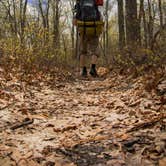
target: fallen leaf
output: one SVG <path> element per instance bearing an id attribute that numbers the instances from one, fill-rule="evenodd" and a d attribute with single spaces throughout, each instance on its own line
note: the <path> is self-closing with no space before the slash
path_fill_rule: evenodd
<path id="1" fill-rule="evenodd" d="M 166 157 L 165 157 L 161 159 L 159 161 L 159 166 L 166 166 Z"/>
<path id="2" fill-rule="evenodd" d="M 77 126 L 75 125 L 70 125 L 72 126 L 67 126 L 63 128 L 55 128 L 53 129 L 55 133 L 56 132 L 64 132 L 70 130 L 76 130 L 77 128 Z"/>

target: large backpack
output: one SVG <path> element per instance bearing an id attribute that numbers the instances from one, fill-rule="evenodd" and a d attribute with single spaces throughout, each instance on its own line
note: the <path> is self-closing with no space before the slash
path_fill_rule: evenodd
<path id="1" fill-rule="evenodd" d="M 97 5 L 96 0 L 78 0 L 76 6 L 75 5 L 76 13 L 77 24 L 78 31 L 80 35 L 94 36 L 98 36 L 102 33 L 104 25 L 104 23 L 100 17 L 100 13 L 98 9 L 98 3 Z"/>
<path id="2" fill-rule="evenodd" d="M 79 2 L 77 8 L 76 19 L 80 20 L 81 21 L 87 22 L 88 21 L 99 21 L 100 19 L 100 14 L 98 8 L 98 6 L 96 4 L 96 0 L 79 0 Z"/>

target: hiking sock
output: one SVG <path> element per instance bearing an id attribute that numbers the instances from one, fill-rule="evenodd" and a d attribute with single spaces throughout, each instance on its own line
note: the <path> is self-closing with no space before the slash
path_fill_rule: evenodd
<path id="1" fill-rule="evenodd" d="M 96 68 L 96 64 L 92 64 L 91 67 L 91 69 L 95 69 Z"/>
<path id="2" fill-rule="evenodd" d="M 96 69 L 96 64 L 92 64 L 91 67 L 90 71 L 90 75 L 94 77 L 98 77 L 98 75 Z"/>
<path id="3" fill-rule="evenodd" d="M 82 69 L 82 71 L 81 76 L 86 77 L 87 75 L 87 68 L 84 66 Z"/>

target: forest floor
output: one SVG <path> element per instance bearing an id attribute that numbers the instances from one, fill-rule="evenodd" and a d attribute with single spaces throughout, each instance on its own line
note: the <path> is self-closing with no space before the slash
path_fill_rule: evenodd
<path id="1" fill-rule="evenodd" d="M 153 166 L 157 165 L 162 166 L 166 165 L 166 77 L 162 77 L 158 82 L 154 91 L 150 82 L 146 83 L 146 77 L 142 76 L 135 78 L 113 72 L 103 79 L 91 79 L 87 80 L 73 79 L 68 76 L 68 81 L 62 80 L 60 75 L 55 79 L 43 79 L 40 75 L 33 77 L 29 77 L 28 80 L 18 79 L 17 75 L 5 74 L 2 68 L 0 70 L 0 166 L 10 166 L 14 165 L 21 166 L 98 166 Z"/>

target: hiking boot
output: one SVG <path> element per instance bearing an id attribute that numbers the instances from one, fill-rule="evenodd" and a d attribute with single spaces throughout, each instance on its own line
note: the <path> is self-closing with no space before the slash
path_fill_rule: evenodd
<path id="1" fill-rule="evenodd" d="M 82 77 L 87 77 L 87 71 L 86 67 L 83 67 L 81 74 Z"/>
<path id="2" fill-rule="evenodd" d="M 91 68 L 90 72 L 89 72 L 92 77 L 99 77 L 99 75 L 97 73 L 96 68 Z"/>

